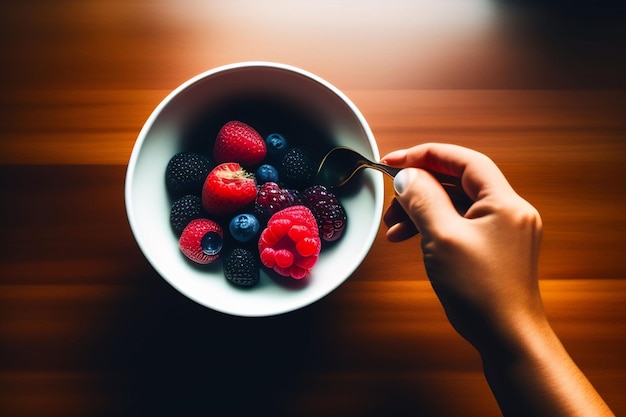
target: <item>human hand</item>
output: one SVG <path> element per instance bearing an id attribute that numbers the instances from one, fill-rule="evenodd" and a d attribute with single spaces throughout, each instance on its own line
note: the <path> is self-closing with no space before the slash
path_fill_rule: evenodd
<path id="1" fill-rule="evenodd" d="M 395 176 L 396 202 L 385 212 L 385 223 L 389 226 L 387 237 L 391 242 L 406 239 L 419 230 L 426 271 L 451 323 L 460 334 L 476 347 L 482 358 L 485 375 L 505 416 L 610 416 L 614 415 L 586 377 L 573 361 L 550 326 L 544 311 L 538 284 L 538 260 L 542 229 L 542 221 L 537 211 L 515 192 L 495 163 L 483 154 L 459 146 L 444 144 L 424 144 L 387 154 L 381 161 L 396 167 L 407 167 Z M 474 203 L 459 212 L 442 185 L 435 177 L 436 173 L 456 177 L 464 192 Z"/>
<path id="2" fill-rule="evenodd" d="M 387 164 L 398 167 L 409 167 L 398 174 L 394 180 L 399 206 L 394 204 L 385 214 L 385 221 L 389 227 L 387 236 L 390 241 L 403 240 L 415 233 L 415 228 L 421 233 L 421 244 L 426 271 L 451 323 L 459 333 L 480 350 L 501 344 L 509 335 L 545 318 L 538 286 L 537 273 L 538 258 L 543 224 L 538 212 L 515 192 L 494 162 L 481 153 L 458 146 L 446 144 L 422 144 L 409 149 L 392 152 L 381 159 Z M 439 173 L 459 178 L 459 182 L 467 196 L 474 202 L 464 214 L 458 212 L 441 184 L 431 173 Z"/>

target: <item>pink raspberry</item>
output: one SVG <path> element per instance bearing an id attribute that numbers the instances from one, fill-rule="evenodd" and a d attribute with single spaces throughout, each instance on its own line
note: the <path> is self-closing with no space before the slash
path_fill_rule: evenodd
<path id="1" fill-rule="evenodd" d="M 321 242 L 316 221 L 311 211 L 306 206 L 296 205 L 284 209 L 274 214 L 261 234 L 258 245 L 262 264 L 284 276 L 289 276 L 295 279 L 301 279 L 305 277 L 317 262 L 321 248 Z"/>

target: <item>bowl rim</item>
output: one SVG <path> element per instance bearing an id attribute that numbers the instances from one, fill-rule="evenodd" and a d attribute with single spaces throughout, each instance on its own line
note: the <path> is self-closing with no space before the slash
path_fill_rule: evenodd
<path id="1" fill-rule="evenodd" d="M 299 310 L 313 304 L 327 296 L 347 280 L 362 263 L 369 252 L 378 233 L 379 227 L 371 227 L 367 235 L 361 250 L 354 258 L 356 268 L 347 276 L 343 279 L 339 280 L 325 292 L 303 304 L 294 308 L 277 309 L 271 312 L 262 312 L 258 313 L 248 312 L 244 313 L 209 305 L 189 296 L 176 285 L 172 280 L 167 278 L 161 267 L 151 257 L 148 250 L 141 241 L 138 223 L 135 216 L 137 215 L 133 210 L 133 178 L 135 174 L 135 168 L 144 143 L 159 116 L 174 98 L 197 82 L 220 73 L 235 70 L 258 67 L 282 70 L 303 76 L 321 85 L 339 98 L 356 118 L 366 137 L 374 158 L 378 160 L 380 156 L 376 140 L 370 127 L 362 113 L 346 94 L 329 82 L 313 73 L 293 65 L 268 61 L 242 61 L 219 66 L 209 69 L 189 78 L 165 96 L 153 110 L 144 123 L 133 145 L 126 170 L 124 195 L 127 217 L 134 240 L 151 267 L 167 282 L 189 299 L 209 309 L 234 316 L 247 317 L 264 317 L 280 315 Z M 374 219 L 378 219 L 378 225 L 381 221 L 384 201 L 384 184 L 381 173 L 375 171 L 373 178 Z"/>

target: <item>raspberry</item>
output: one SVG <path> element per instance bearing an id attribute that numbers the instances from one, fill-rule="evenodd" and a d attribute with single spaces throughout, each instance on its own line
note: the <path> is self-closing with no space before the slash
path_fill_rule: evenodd
<path id="1" fill-rule="evenodd" d="M 184 229 L 190 221 L 202 217 L 204 212 L 202 205 L 201 198 L 197 195 L 186 195 L 174 201 L 171 207 L 170 214 L 170 223 L 175 232 L 181 234 Z"/>
<path id="2" fill-rule="evenodd" d="M 226 279 L 230 282 L 238 286 L 247 287 L 253 286 L 259 282 L 260 274 L 260 263 L 258 255 L 256 252 L 245 248 L 235 248 L 223 257 L 223 269 Z"/>
<path id="3" fill-rule="evenodd" d="M 311 184 L 311 182 L 315 174 L 316 167 L 308 152 L 301 148 L 296 147 L 289 150 L 283 157 L 280 164 L 279 171 L 279 176 L 283 182 L 287 187 L 301 189 Z"/>
<path id="4" fill-rule="evenodd" d="M 304 190 L 301 197 L 302 204 L 308 207 L 312 212 L 315 218 L 319 228 L 319 234 L 324 241 L 329 242 L 338 240 L 342 235 L 347 223 L 347 217 L 344 209 L 335 195 L 324 186 L 320 185 L 315 185 Z"/>
<path id="5" fill-rule="evenodd" d="M 179 241 L 179 245 L 180 249 L 186 257 L 195 262 L 201 264 L 209 264 L 219 258 L 223 244 L 223 230 L 219 224 L 209 219 L 200 218 L 193 220 L 186 226 L 181 235 Z"/>
<path id="6" fill-rule="evenodd" d="M 191 152 L 180 152 L 171 158 L 166 168 L 166 187 L 173 197 L 179 197 L 188 194 L 200 194 L 205 180 L 212 167 L 208 158 L 203 155 Z"/>
<path id="7" fill-rule="evenodd" d="M 285 208 L 292 206 L 297 203 L 297 195 L 295 192 L 282 188 L 274 182 L 268 182 L 261 185 L 259 188 L 255 202 L 255 213 L 259 215 L 259 218 L 266 221 L 275 213 Z"/>
<path id="8" fill-rule="evenodd" d="M 295 205 L 282 210 L 274 214 L 261 234 L 258 244 L 261 262 L 265 266 L 284 276 L 289 276 L 295 279 L 301 279 L 305 277 L 317 262 L 321 248 L 321 242 L 319 237 L 317 224 L 311 211 L 303 205 Z"/>

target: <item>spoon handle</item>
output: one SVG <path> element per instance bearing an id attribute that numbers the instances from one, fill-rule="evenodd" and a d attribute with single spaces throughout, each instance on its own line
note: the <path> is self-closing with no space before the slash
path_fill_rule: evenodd
<path id="1" fill-rule="evenodd" d="M 473 202 L 466 194 L 463 189 L 460 178 L 434 172 L 430 172 L 442 185 L 450 197 L 454 206 L 460 214 L 465 214 Z M 378 170 L 387 174 L 393 178 L 403 169 L 401 168 L 397 168 L 378 163 L 371 162 L 368 166 Z"/>
<path id="2" fill-rule="evenodd" d="M 458 177 L 437 173 L 431 172 L 444 187 L 449 188 L 454 188 L 458 187 L 462 191 L 462 186 Z M 393 178 L 404 168 L 398 168 L 379 163 L 371 162 L 368 166 L 378 170 L 385 173 Z"/>
<path id="3" fill-rule="evenodd" d="M 397 168 L 389 166 L 384 164 L 372 162 L 369 162 L 368 165 L 369 166 L 382 172 L 385 173 L 393 178 L 403 169 L 401 168 Z"/>

